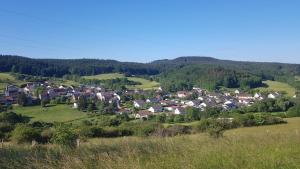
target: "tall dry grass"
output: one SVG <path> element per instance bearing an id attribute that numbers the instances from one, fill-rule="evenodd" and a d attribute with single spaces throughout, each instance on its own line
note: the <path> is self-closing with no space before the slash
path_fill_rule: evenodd
<path id="1" fill-rule="evenodd" d="M 134 169 L 147 168 L 151 169 L 156 168 L 167 168 L 174 169 L 179 168 L 236 169 L 244 168 L 248 169 L 259 168 L 265 169 L 276 168 L 300 168 L 300 118 L 289 119 L 287 124 L 261 127 L 243 128 L 232 130 L 225 132 L 224 138 L 218 139 L 209 138 L 206 134 L 200 134 L 180 136 L 169 138 L 145 138 L 131 137 L 108 139 L 93 139 L 76 149 L 67 149 L 58 147 L 53 145 L 41 146 L 32 148 L 28 145 L 7 145 L 0 149 L 0 168 L 63 168 L 67 169 L 82 168 L 111 168 Z"/>

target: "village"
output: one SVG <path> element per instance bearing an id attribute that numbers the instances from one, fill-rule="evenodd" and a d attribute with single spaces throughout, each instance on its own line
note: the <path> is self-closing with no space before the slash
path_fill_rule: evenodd
<path id="1" fill-rule="evenodd" d="M 204 111 L 208 108 L 218 107 L 224 111 L 239 108 L 245 106 L 250 106 L 254 103 L 268 98 L 271 99 L 275 99 L 281 97 L 281 94 L 277 92 L 271 92 L 264 95 L 260 93 L 251 94 L 245 93 L 237 89 L 232 92 L 212 92 L 199 88 L 195 87 L 190 91 L 179 91 L 175 93 L 166 92 L 160 87 L 157 89 L 152 91 L 136 90 L 130 90 L 116 91 L 108 89 L 105 89 L 99 86 L 93 86 L 81 85 L 78 87 L 68 87 L 63 85 L 57 86 L 46 81 L 44 82 L 31 82 L 19 87 L 15 85 L 8 85 L 4 91 L 4 95 L 0 96 L 0 103 L 7 106 L 20 103 L 20 95 L 23 95 L 24 105 L 29 106 L 42 104 L 44 106 L 52 100 L 60 98 L 69 104 L 75 109 L 85 110 L 88 105 L 81 105 L 80 98 L 84 98 L 85 100 L 84 104 L 89 104 L 85 102 L 95 103 L 99 102 L 110 104 L 114 107 L 108 111 L 112 114 L 121 114 L 126 113 L 137 119 L 148 119 L 149 116 L 164 113 L 167 115 L 179 115 L 186 114 L 186 108 L 191 107 Z M 95 113 L 96 108 L 92 108 Z"/>

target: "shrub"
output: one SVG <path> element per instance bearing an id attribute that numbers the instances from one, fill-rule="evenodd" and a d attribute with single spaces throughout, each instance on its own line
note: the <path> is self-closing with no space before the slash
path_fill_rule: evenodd
<path id="1" fill-rule="evenodd" d="M 166 119 L 166 114 L 159 114 L 161 115 L 157 115 L 156 118 L 156 122 L 165 123 Z"/>
<path id="2" fill-rule="evenodd" d="M 143 122 L 130 122 L 124 123 L 119 127 L 123 129 L 123 130 L 132 131 L 133 135 L 140 136 L 148 136 L 158 128 L 161 128 L 161 124 L 160 123 L 150 122 L 145 121 Z"/>
<path id="3" fill-rule="evenodd" d="M 5 122 L 13 124 L 20 123 L 25 123 L 29 122 L 29 118 L 25 116 L 20 115 L 13 112 L 2 112 L 4 113 L 0 113 L 0 122 Z"/>
<path id="4" fill-rule="evenodd" d="M 300 106 L 298 103 L 298 105 L 291 107 L 287 112 L 287 117 L 300 117 Z"/>
<path id="5" fill-rule="evenodd" d="M 34 140 L 38 140 L 40 138 L 40 134 L 37 129 L 35 129 L 28 125 L 24 124 L 18 124 L 14 130 L 13 129 L 11 140 L 17 143 L 28 143 Z"/>
<path id="6" fill-rule="evenodd" d="M 281 117 L 268 116 L 263 117 L 265 118 L 265 120 L 263 124 L 264 125 L 279 124 L 286 123 L 288 122 L 284 121 Z"/>
<path id="7" fill-rule="evenodd" d="M 254 126 L 267 125 L 276 124 L 287 123 L 281 117 L 273 116 L 269 114 L 265 114 L 259 113 L 257 114 L 249 114 L 241 115 L 239 118 L 240 121 L 243 126 L 248 127 Z"/>
<path id="8" fill-rule="evenodd" d="M 49 128 L 53 126 L 53 124 L 51 123 L 36 121 L 32 123 L 31 122 L 31 126 L 35 128 Z"/>
<path id="9" fill-rule="evenodd" d="M 41 137 L 39 141 L 39 142 L 46 143 L 50 142 L 51 139 L 54 133 L 53 129 L 49 128 L 44 130 L 41 132 Z"/>
<path id="10" fill-rule="evenodd" d="M 203 119 L 205 120 L 200 120 L 199 122 L 195 127 L 197 131 L 203 132 L 207 131 L 207 130 L 210 126 L 212 122 L 211 121 L 213 120 L 209 119 Z"/>
<path id="11" fill-rule="evenodd" d="M 5 133 L 0 131 L 0 138 L 1 140 L 5 138 Z"/>
<path id="12" fill-rule="evenodd" d="M 117 126 L 121 124 L 121 120 L 116 118 L 114 118 L 110 120 L 110 126 Z"/>
<path id="13" fill-rule="evenodd" d="M 209 119 L 201 120 L 196 126 L 196 130 L 202 132 L 208 132 L 211 137 L 216 138 L 222 137 L 225 130 L 227 129 L 236 128 L 240 126 L 242 124 L 237 120 L 233 119 L 233 120 L 226 118 L 222 119 Z"/>
<path id="14" fill-rule="evenodd" d="M 190 134 L 192 128 L 188 126 L 178 125 L 175 125 L 171 126 L 167 128 L 158 128 L 152 133 L 151 134 L 152 136 L 169 137 L 179 135 L 186 134 Z"/>
<path id="15" fill-rule="evenodd" d="M 244 126 L 246 127 L 255 126 L 256 124 L 255 118 L 253 114 L 247 114 L 240 116 L 240 120 L 243 125 Z"/>
<path id="16" fill-rule="evenodd" d="M 78 137 L 75 133 L 70 127 L 71 126 L 63 125 L 60 125 L 56 126 L 55 130 L 51 139 L 51 143 L 52 142 L 59 145 L 68 146 L 72 147 L 75 146 L 76 140 Z"/>
<path id="17" fill-rule="evenodd" d="M 174 120 L 175 116 L 173 115 L 169 115 L 168 117 L 167 115 L 166 122 L 169 123 L 174 123 Z"/>
<path id="18" fill-rule="evenodd" d="M 102 136 L 105 137 L 119 137 L 120 135 L 119 130 L 116 128 L 105 128 L 105 130 L 103 132 Z"/>
<path id="19" fill-rule="evenodd" d="M 185 121 L 184 116 L 185 115 L 175 115 L 174 120 L 175 123 L 181 123 Z"/>
<path id="20" fill-rule="evenodd" d="M 214 138 L 218 138 L 223 137 L 223 134 L 225 130 L 222 126 L 212 126 L 212 127 L 208 129 L 208 132 L 210 136 Z"/>
<path id="21" fill-rule="evenodd" d="M 99 127 L 93 126 L 83 126 L 85 127 L 81 127 L 78 133 L 79 136 L 85 138 L 100 137 L 103 135 L 103 129 Z"/>
<path id="22" fill-rule="evenodd" d="M 15 128 L 14 127 L 12 124 L 5 122 L 0 122 L 0 132 L 6 133 L 11 131 Z"/>

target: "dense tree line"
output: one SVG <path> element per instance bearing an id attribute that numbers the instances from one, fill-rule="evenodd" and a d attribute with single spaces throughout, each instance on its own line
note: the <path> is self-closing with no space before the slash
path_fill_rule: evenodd
<path id="1" fill-rule="evenodd" d="M 152 69 L 149 65 L 140 63 L 124 62 L 120 62 L 113 60 L 86 59 L 33 59 L 24 57 L 16 56 L 0 55 L 0 62 L 1 66 L 0 68 L 0 72 L 11 72 L 38 76 L 57 77 L 61 77 L 67 74 L 88 75 L 92 75 L 104 73 L 118 72 L 127 74 L 144 75 L 144 74 L 149 75 L 157 74 L 160 72 L 156 69 Z"/>
<path id="2" fill-rule="evenodd" d="M 127 75 L 137 75 L 142 76 L 150 80 L 156 80 L 161 82 L 162 86 L 171 91 L 190 89 L 194 86 L 197 86 L 208 89 L 216 89 L 221 86 L 232 88 L 240 87 L 241 88 L 254 88 L 262 85 L 262 80 L 275 80 L 289 83 L 299 90 L 300 88 L 300 82 L 295 81 L 295 76 L 300 74 L 300 65 L 296 64 L 270 63 L 248 62 L 243 62 L 224 60 L 220 60 L 208 57 L 182 57 L 171 60 L 160 60 L 149 63 L 120 62 L 113 60 L 85 59 L 34 59 L 17 56 L 0 55 L 0 72 L 12 72 L 22 74 L 32 75 L 34 80 L 37 78 L 33 76 L 52 77 L 62 77 L 66 75 L 78 77 L 78 76 L 99 74 L 104 73 L 112 73 L 114 72 L 123 73 Z"/>
<path id="3" fill-rule="evenodd" d="M 172 69 L 168 71 L 164 72 L 158 76 L 158 80 L 162 85 L 166 89 L 172 91 L 184 90 L 188 90 L 195 86 L 212 90 L 216 89 L 221 86 L 229 88 L 251 88 L 260 87 L 262 84 L 262 78 L 258 76 L 245 72 L 241 70 L 239 71 L 232 69 L 219 66 L 211 65 L 191 65 L 189 66 L 185 66 L 181 68 Z"/>

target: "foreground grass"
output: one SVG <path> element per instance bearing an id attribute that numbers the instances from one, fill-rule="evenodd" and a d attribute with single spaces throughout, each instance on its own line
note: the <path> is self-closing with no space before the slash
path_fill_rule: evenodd
<path id="1" fill-rule="evenodd" d="M 290 85 L 289 84 L 275 81 L 271 81 L 270 80 L 262 82 L 264 83 L 269 87 L 266 87 L 258 88 L 262 91 L 267 91 L 271 90 L 276 91 L 281 91 L 286 92 L 288 96 L 292 96 L 291 97 L 295 95 L 296 89 Z"/>
<path id="2" fill-rule="evenodd" d="M 146 79 L 138 77 L 128 77 L 127 76 L 128 80 L 138 82 L 142 84 L 140 85 L 128 85 L 127 88 L 132 89 L 138 89 L 149 90 L 158 88 L 160 84 L 159 83 L 154 81 L 150 81 Z M 88 79 L 93 79 L 104 80 L 120 78 L 124 78 L 125 76 L 124 74 L 116 73 L 109 73 L 107 74 L 103 74 L 91 76 L 83 76 L 83 78 Z"/>
<path id="3" fill-rule="evenodd" d="M 85 113 L 72 108 L 71 105 L 55 105 L 57 106 L 52 106 L 44 108 L 40 106 L 21 107 L 19 106 L 14 107 L 13 111 L 16 113 L 24 115 L 25 115 L 32 118 L 30 119 L 33 121 L 55 122 L 65 122 L 72 121 L 77 119 L 86 118 L 87 114 Z"/>
<path id="4" fill-rule="evenodd" d="M 300 165 L 300 118 L 288 119 L 289 124 L 270 126 L 246 128 L 241 128 L 225 132 L 224 138 L 218 139 L 213 139 L 204 134 L 199 134 L 180 136 L 169 138 L 145 138 L 129 137 L 109 139 L 94 139 L 84 144 L 79 148 L 72 150 L 64 149 L 54 146 L 42 146 L 34 148 L 27 146 L 8 145 L 0 150 L 0 168 L 64 168 L 68 169 L 75 168 L 120 168 L 124 169 L 155 168 L 168 168 L 172 169 L 187 168 L 196 168 L 237 169 L 244 168 L 249 169 L 258 168 L 262 169 L 279 168 L 298 168 Z"/>

